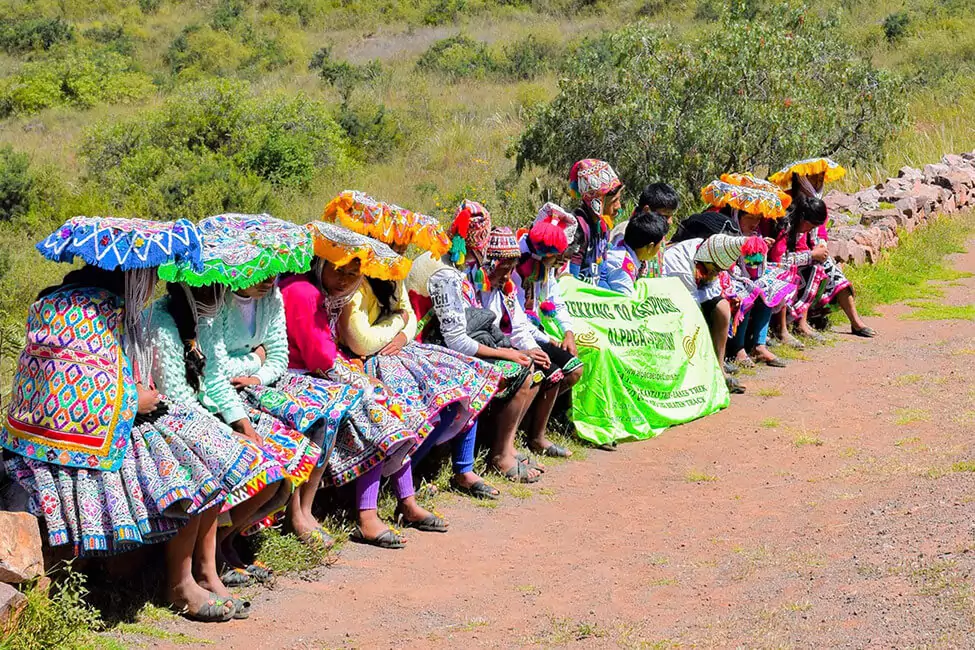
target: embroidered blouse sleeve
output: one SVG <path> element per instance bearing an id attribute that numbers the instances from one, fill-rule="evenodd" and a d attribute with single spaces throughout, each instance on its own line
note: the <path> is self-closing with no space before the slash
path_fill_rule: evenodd
<path id="1" fill-rule="evenodd" d="M 279 289 L 275 287 L 272 292 L 265 297 L 259 307 L 267 310 L 267 322 L 263 344 L 267 356 L 256 375 L 264 386 L 273 383 L 283 375 L 288 366 L 289 354 L 287 325 L 283 302 Z"/>
<path id="2" fill-rule="evenodd" d="M 285 307 L 286 318 L 289 328 L 291 342 L 299 351 L 306 370 L 310 372 L 326 372 L 333 367 L 337 354 L 337 348 L 329 324 L 326 310 L 320 307 L 321 295 L 317 288 L 309 282 L 299 281 L 288 286 Z"/>
<path id="3" fill-rule="evenodd" d="M 468 305 L 463 296 L 462 287 L 464 280 L 460 273 L 450 270 L 445 270 L 434 274 L 427 283 L 433 305 L 446 346 L 455 351 L 470 356 L 475 356 L 479 348 L 479 344 L 467 334 L 467 321 L 465 310 Z"/>

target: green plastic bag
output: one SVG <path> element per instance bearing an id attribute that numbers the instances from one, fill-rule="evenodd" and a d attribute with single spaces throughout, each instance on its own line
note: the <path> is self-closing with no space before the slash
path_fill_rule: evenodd
<path id="1" fill-rule="evenodd" d="M 585 364 L 583 377 L 574 387 L 572 395 L 572 417 L 579 437 L 597 444 L 646 439 L 658 435 L 669 427 L 702 417 L 727 407 L 730 397 L 712 345 L 707 325 L 696 301 L 676 278 L 638 280 L 633 294 L 625 295 L 581 282 L 571 277 L 562 277 L 559 284 L 573 322 L 573 330 L 580 358 Z M 561 339 L 562 334 L 555 320 L 543 314 L 540 320 L 548 333 Z"/>

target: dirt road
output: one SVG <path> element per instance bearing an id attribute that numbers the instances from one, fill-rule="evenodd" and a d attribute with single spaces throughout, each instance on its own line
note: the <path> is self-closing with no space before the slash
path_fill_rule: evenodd
<path id="1" fill-rule="evenodd" d="M 654 441 L 623 446 L 617 453 L 591 451 L 587 460 L 552 468 L 537 486 L 507 494 L 501 507 L 487 510 L 461 498 L 447 497 L 441 510 L 453 521 L 449 535 L 413 534 L 408 550 L 390 552 L 347 545 L 337 566 L 320 571 L 315 581 L 288 580 L 256 597 L 253 620 L 208 626 L 179 621 L 173 628 L 228 648 L 576 647 L 595 648 L 747 647 L 848 648 L 973 647 L 975 452 L 971 433 L 975 422 L 975 329 L 970 321 L 927 322 L 901 319 L 911 308 L 895 306 L 870 321 L 882 335 L 871 342 L 839 334 L 835 346 L 812 350 L 807 361 L 745 378 L 750 391 L 717 416 L 669 431 Z M 946 288 L 949 300 L 975 304 L 975 277 Z M 957 268 L 975 272 L 974 251 L 957 259 Z"/>

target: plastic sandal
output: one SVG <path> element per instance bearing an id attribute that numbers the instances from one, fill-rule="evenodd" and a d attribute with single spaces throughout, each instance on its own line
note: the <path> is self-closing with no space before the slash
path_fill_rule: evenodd
<path id="1" fill-rule="evenodd" d="M 518 462 L 538 471 L 544 473 L 547 469 L 542 465 L 541 465 L 531 456 L 520 453 L 516 453 L 515 457 Z"/>
<path id="2" fill-rule="evenodd" d="M 528 465 L 518 461 L 513 467 L 506 471 L 502 472 L 503 476 L 510 481 L 517 483 L 525 483 L 527 484 L 539 482 L 540 476 L 530 477 L 529 473 L 532 468 Z"/>
<path id="3" fill-rule="evenodd" d="M 259 583 L 269 583 L 274 581 L 275 577 L 272 569 L 262 562 L 258 561 L 247 566 L 246 571 L 256 579 Z"/>
<path id="4" fill-rule="evenodd" d="M 745 387 L 741 385 L 737 379 L 733 377 L 725 377 L 726 384 L 728 389 L 731 394 L 745 394 Z"/>
<path id="5" fill-rule="evenodd" d="M 785 368 L 789 364 L 787 364 L 779 358 L 775 358 L 770 360 L 764 360 L 760 362 L 767 366 L 775 368 Z"/>
<path id="6" fill-rule="evenodd" d="M 725 373 L 731 375 L 737 374 L 740 370 L 738 366 L 725 360 L 722 365 L 722 367 Z"/>
<path id="7" fill-rule="evenodd" d="M 481 480 L 468 487 L 461 486 L 453 477 L 451 480 L 451 486 L 453 490 L 464 493 L 476 499 L 497 500 L 500 498 L 500 491 Z"/>
<path id="8" fill-rule="evenodd" d="M 869 327 L 865 327 L 859 329 L 855 328 L 851 328 L 852 334 L 859 337 L 868 338 L 874 338 L 877 334 L 875 330 Z"/>
<path id="9" fill-rule="evenodd" d="M 308 533 L 298 536 L 299 541 L 312 548 L 317 550 L 326 551 L 332 548 L 336 542 L 323 528 L 319 527 Z"/>
<path id="10" fill-rule="evenodd" d="M 404 541 L 405 537 L 401 535 L 394 528 L 389 528 L 381 533 L 375 538 L 366 538 L 359 527 L 357 526 L 350 537 L 351 541 L 362 544 L 374 546 L 386 549 L 402 549 L 405 545 Z"/>
<path id="11" fill-rule="evenodd" d="M 195 613 L 189 611 L 185 606 L 180 609 L 174 608 L 179 614 L 191 621 L 207 623 L 216 622 L 225 622 L 230 620 L 236 615 L 236 608 L 231 599 L 224 599 L 211 592 L 209 595 L 209 600 Z"/>
<path id="12" fill-rule="evenodd" d="M 220 576 L 220 580 L 226 587 L 231 588 L 247 587 L 253 584 L 258 579 L 247 570 L 235 567 L 229 567 Z"/>
<path id="13" fill-rule="evenodd" d="M 571 458 L 571 452 L 566 448 L 553 443 L 549 446 L 544 448 L 537 452 L 542 456 L 554 458 Z"/>
<path id="14" fill-rule="evenodd" d="M 448 525 L 447 521 L 435 513 L 431 513 L 419 521 L 409 521 L 402 513 L 397 513 L 397 524 L 402 527 L 407 528 L 412 528 L 424 532 L 429 532 L 444 533 L 448 532 Z"/>
<path id="15" fill-rule="evenodd" d="M 232 618 L 236 620 L 243 620 L 249 618 L 250 614 L 251 606 L 250 602 L 239 598 L 231 598 L 230 601 L 234 607 L 234 613 Z"/>

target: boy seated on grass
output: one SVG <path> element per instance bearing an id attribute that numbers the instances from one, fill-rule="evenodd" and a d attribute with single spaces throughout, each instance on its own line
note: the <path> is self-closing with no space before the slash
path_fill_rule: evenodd
<path id="1" fill-rule="evenodd" d="M 652 212 L 638 212 L 627 222 L 623 239 L 610 250 L 600 268 L 599 287 L 627 294 L 633 293 L 635 283 L 638 279 L 660 277 L 662 272 L 663 241 L 668 231 L 668 222 L 665 216 Z"/>

